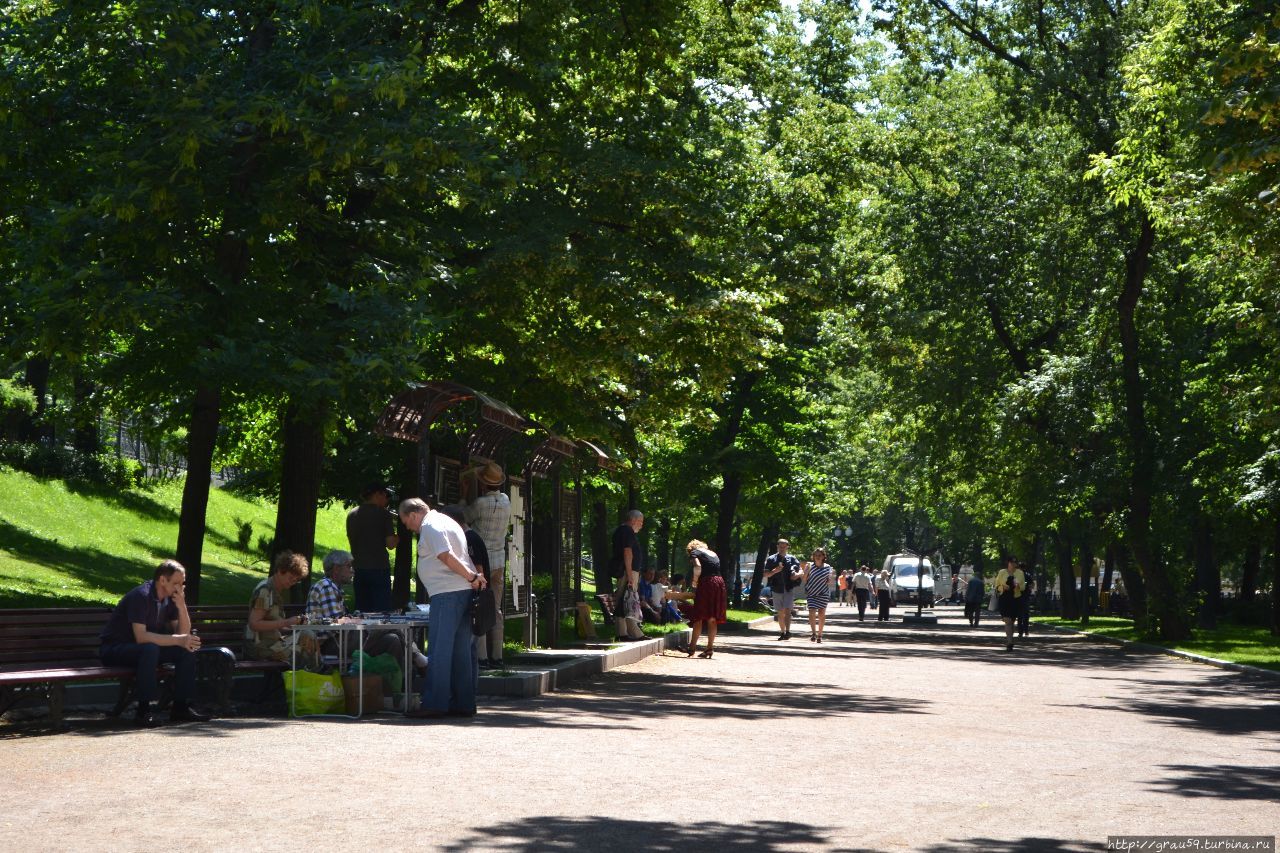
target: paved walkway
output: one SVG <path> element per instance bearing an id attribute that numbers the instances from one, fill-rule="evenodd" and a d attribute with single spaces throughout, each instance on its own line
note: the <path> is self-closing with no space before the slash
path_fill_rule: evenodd
<path id="1" fill-rule="evenodd" d="M 712 661 L 660 655 L 542 699 L 490 702 L 475 720 L 417 724 L 388 716 L 359 722 L 240 719 L 138 732 L 117 724 L 93 723 L 67 734 L 36 736 L 0 730 L 0 775 L 5 793 L 0 815 L 0 850 L 470 850 L 535 851 L 801 850 L 1064 851 L 1104 849 L 1107 834 L 1276 834 L 1280 819 L 1280 682 L 1056 634 L 1037 634 L 1013 653 L 1004 653 L 995 623 L 974 631 L 953 615 L 929 632 L 857 623 L 851 610 L 833 606 L 827 642 L 777 641 L 766 627 L 728 638 Z"/>

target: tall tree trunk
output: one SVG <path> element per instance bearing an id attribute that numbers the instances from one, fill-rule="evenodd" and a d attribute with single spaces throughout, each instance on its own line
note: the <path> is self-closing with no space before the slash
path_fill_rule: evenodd
<path id="1" fill-rule="evenodd" d="M 1273 534 L 1272 575 L 1271 591 L 1272 613 L 1272 621 L 1271 630 L 1273 635 L 1280 636 L 1280 507 L 1276 507 L 1273 522 L 1274 527 Z"/>
<path id="2" fill-rule="evenodd" d="M 187 434 L 186 471 L 180 515 L 175 557 L 186 569 L 186 597 L 191 604 L 198 604 L 200 596 L 202 551 L 212 470 L 212 462 L 220 419 L 220 388 L 216 386 L 202 386 L 196 389 Z"/>
<path id="3" fill-rule="evenodd" d="M 1115 550 L 1116 568 L 1124 582 L 1129 608 L 1134 620 L 1135 627 L 1141 632 L 1146 632 L 1148 627 L 1146 588 L 1141 574 L 1134 569 L 1127 546 L 1122 541 L 1114 545 Z"/>
<path id="4" fill-rule="evenodd" d="M 282 473 L 272 557 L 286 549 L 300 554 L 310 561 L 314 554 L 315 527 L 323 458 L 325 425 L 321 407 L 290 401 L 285 408 L 282 430 Z M 292 598 L 295 603 L 305 601 L 310 582 L 305 582 L 294 586 Z"/>
<path id="5" fill-rule="evenodd" d="M 737 377 L 734 381 L 716 437 L 716 461 L 722 476 L 722 485 L 718 498 L 715 539 L 713 548 L 722 561 L 722 567 L 726 567 L 732 548 L 732 533 L 743 483 L 743 474 L 734 449 L 754 386 L 760 375 L 755 372 L 748 372 Z"/>
<path id="6" fill-rule="evenodd" d="M 610 592 L 610 569 L 609 565 L 610 551 L 608 509 L 604 500 L 593 501 L 591 534 L 590 538 L 593 558 L 593 572 L 597 593 Z"/>
<path id="7" fill-rule="evenodd" d="M 1061 617 L 1065 619 L 1077 619 L 1079 614 L 1077 607 L 1078 601 L 1076 591 L 1072 555 L 1072 543 L 1068 534 L 1060 532 L 1055 537 L 1055 548 L 1059 580 Z"/>
<path id="8" fill-rule="evenodd" d="M 657 572 L 670 572 L 672 557 L 673 545 L 671 541 L 672 533 L 671 519 L 665 515 L 659 520 L 658 531 L 658 537 Z"/>
<path id="9" fill-rule="evenodd" d="M 1261 568 L 1262 550 L 1258 535 L 1251 533 L 1246 542 L 1244 554 L 1240 587 L 1240 599 L 1242 603 L 1251 603 L 1256 597 Z"/>
<path id="10" fill-rule="evenodd" d="M 72 441 L 74 449 L 87 454 L 98 454 L 102 448 L 99 431 L 99 412 L 94 398 L 98 389 L 96 383 L 85 375 L 82 368 L 77 367 L 74 373 L 73 386 L 73 400 L 74 425 Z"/>
<path id="11" fill-rule="evenodd" d="M 1099 588 L 1100 592 L 1104 591 L 1109 593 L 1112 585 L 1115 566 L 1115 549 L 1114 545 L 1107 545 L 1104 552 L 1104 566 L 1103 577 Z"/>
<path id="12" fill-rule="evenodd" d="M 42 422 L 47 410 L 48 392 L 51 364 L 47 357 L 33 357 L 27 360 L 23 383 L 31 389 L 36 399 L 36 410 L 31 414 L 22 416 L 18 426 L 18 438 L 25 442 L 36 442 L 47 436 L 49 432 Z"/>
<path id="13" fill-rule="evenodd" d="M 1208 517 L 1198 509 L 1192 532 L 1196 578 L 1196 587 L 1201 599 L 1198 609 L 1197 625 L 1201 628 L 1210 630 L 1217 627 L 1217 618 L 1221 604 L 1221 580 L 1220 569 L 1214 557 L 1211 524 Z"/>
<path id="14" fill-rule="evenodd" d="M 415 559 L 416 535 L 405 527 L 397 515 L 396 526 L 398 541 L 394 554 L 392 588 L 392 605 L 397 610 L 403 610 L 411 600 L 412 595 L 411 582 L 415 572 Z M 398 477 L 400 488 L 397 494 L 401 500 L 419 496 L 419 490 L 417 466 L 417 445 L 402 445 L 403 450 L 398 470 Z"/>
<path id="15" fill-rule="evenodd" d="M 1082 625 L 1088 625 L 1091 607 L 1091 586 L 1094 554 L 1086 536 L 1080 547 L 1080 566 L 1081 580 L 1079 596 L 1079 612 Z"/>
<path id="16" fill-rule="evenodd" d="M 762 531 L 753 572 L 748 603 L 750 607 L 758 606 L 763 583 L 764 564 L 778 538 L 779 526 L 778 521 L 770 521 L 765 526 Z"/>
<path id="17" fill-rule="evenodd" d="M 1150 543 L 1150 528 L 1154 482 L 1154 453 L 1145 412 L 1145 391 L 1142 378 L 1140 341 L 1136 319 L 1137 307 L 1143 292 L 1154 243 L 1154 227 L 1145 210 L 1139 210 L 1140 222 L 1137 243 L 1126 253 L 1124 286 L 1116 304 L 1122 357 L 1122 374 L 1125 402 L 1125 423 L 1131 455 L 1129 485 L 1128 541 L 1139 572 L 1143 575 L 1149 599 L 1149 611 L 1158 619 L 1161 639 L 1180 640 L 1189 637 L 1190 627 L 1181 606 L 1180 598 L 1164 566 L 1157 563 Z"/>
<path id="18" fill-rule="evenodd" d="M 715 544 L 714 549 L 721 561 L 722 568 L 727 574 L 730 563 L 736 561 L 736 555 L 732 555 L 733 545 L 733 526 L 736 518 L 738 502 L 740 498 L 743 480 L 742 473 L 736 469 L 724 472 L 722 485 L 719 495 Z"/>

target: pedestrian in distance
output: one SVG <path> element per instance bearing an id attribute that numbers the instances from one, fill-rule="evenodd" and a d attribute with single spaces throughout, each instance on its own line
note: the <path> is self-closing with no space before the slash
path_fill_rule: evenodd
<path id="1" fill-rule="evenodd" d="M 778 640 L 787 640 L 791 638 L 790 628 L 794 606 L 795 590 L 802 582 L 802 568 L 798 559 L 789 554 L 790 542 L 780 538 L 777 542 L 777 551 L 766 559 L 764 570 L 764 576 L 772 591 L 773 604 L 780 631 Z"/>
<path id="2" fill-rule="evenodd" d="M 848 578 L 849 572 L 846 570 L 838 574 L 839 607 L 847 605 L 848 587 Z"/>
<path id="3" fill-rule="evenodd" d="M 975 571 L 974 575 L 967 582 L 964 595 L 965 611 L 966 618 L 971 626 L 978 627 L 985 597 L 985 584 L 980 573 Z"/>
<path id="4" fill-rule="evenodd" d="M 1011 652 L 1014 646 L 1013 637 L 1015 620 L 1019 617 L 1026 586 L 1025 575 L 1016 560 L 1011 557 L 1007 560 L 1006 567 L 997 574 L 995 581 L 995 588 L 998 598 L 998 609 L 1005 626 L 1006 650 Z"/>
<path id="5" fill-rule="evenodd" d="M 640 626 L 644 615 L 639 605 L 639 580 L 641 568 L 640 546 L 638 536 L 644 525 L 644 515 L 640 510 L 632 509 L 626 513 L 624 521 L 612 532 L 610 568 L 617 581 L 614 603 L 616 636 L 619 641 L 646 639 Z"/>
<path id="6" fill-rule="evenodd" d="M 1017 635 L 1023 639 L 1029 634 L 1029 624 L 1030 608 L 1033 592 L 1032 587 L 1033 579 L 1029 579 L 1024 593 L 1019 600 L 1020 602 L 1018 616 L 1016 622 Z"/>
<path id="7" fill-rule="evenodd" d="M 686 549 L 691 565 L 695 597 L 689 620 L 692 633 L 687 656 L 692 657 L 695 653 L 700 635 L 705 628 L 707 638 L 707 648 L 697 656 L 708 659 L 712 658 L 718 626 L 726 622 L 727 597 L 720 559 L 703 541 L 695 539 L 688 543 Z"/>
<path id="8" fill-rule="evenodd" d="M 875 583 L 869 567 L 863 564 L 852 577 L 851 584 L 858 608 L 859 621 L 864 621 L 866 608 L 874 590 Z"/>
<path id="9" fill-rule="evenodd" d="M 878 622 L 889 622 L 889 615 L 892 602 L 892 586 L 887 569 L 882 569 L 880 573 L 875 579 L 875 587 L 878 597 L 879 607 Z"/>
<path id="10" fill-rule="evenodd" d="M 803 565 L 802 572 L 805 588 L 809 623 L 811 634 L 811 642 L 822 643 L 826 612 L 830 598 L 830 581 L 833 567 L 826 563 L 827 551 L 820 546 L 813 551 L 810 562 Z"/>

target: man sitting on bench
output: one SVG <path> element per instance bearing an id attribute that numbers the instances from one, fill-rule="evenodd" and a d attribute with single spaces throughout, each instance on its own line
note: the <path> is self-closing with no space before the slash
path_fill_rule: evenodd
<path id="1" fill-rule="evenodd" d="M 136 587 L 124 596 L 114 610 L 101 634 L 100 657 L 105 666 L 135 666 L 138 701 L 136 721 L 139 726 L 154 727 L 162 724 L 151 708 L 158 695 L 157 667 L 164 662 L 175 667 L 173 683 L 174 700 L 169 716 L 170 722 L 205 721 L 211 717 L 192 708 L 190 704 L 195 688 L 195 652 L 200 646 L 200 639 L 191 630 L 191 622 L 184 596 L 185 568 L 175 560 L 165 560 L 155 571 L 153 579 Z"/>

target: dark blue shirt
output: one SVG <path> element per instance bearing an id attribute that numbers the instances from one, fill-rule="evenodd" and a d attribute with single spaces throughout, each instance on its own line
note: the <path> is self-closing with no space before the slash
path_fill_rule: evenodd
<path id="1" fill-rule="evenodd" d="M 110 616 L 106 625 L 100 635 L 102 645 L 136 642 L 132 625 L 136 623 L 143 624 L 148 632 L 171 635 L 171 623 L 178 619 L 178 610 L 173 600 L 159 601 L 153 589 L 154 581 L 147 581 L 125 594 Z"/>
<path id="2" fill-rule="evenodd" d="M 784 557 L 776 553 L 767 558 L 763 569 L 766 574 L 781 563 L 784 568 L 767 581 L 774 590 L 786 591 L 799 586 L 801 582 L 800 577 L 793 578 L 792 573 L 800 574 L 801 565 L 798 559 L 789 553 Z"/>

